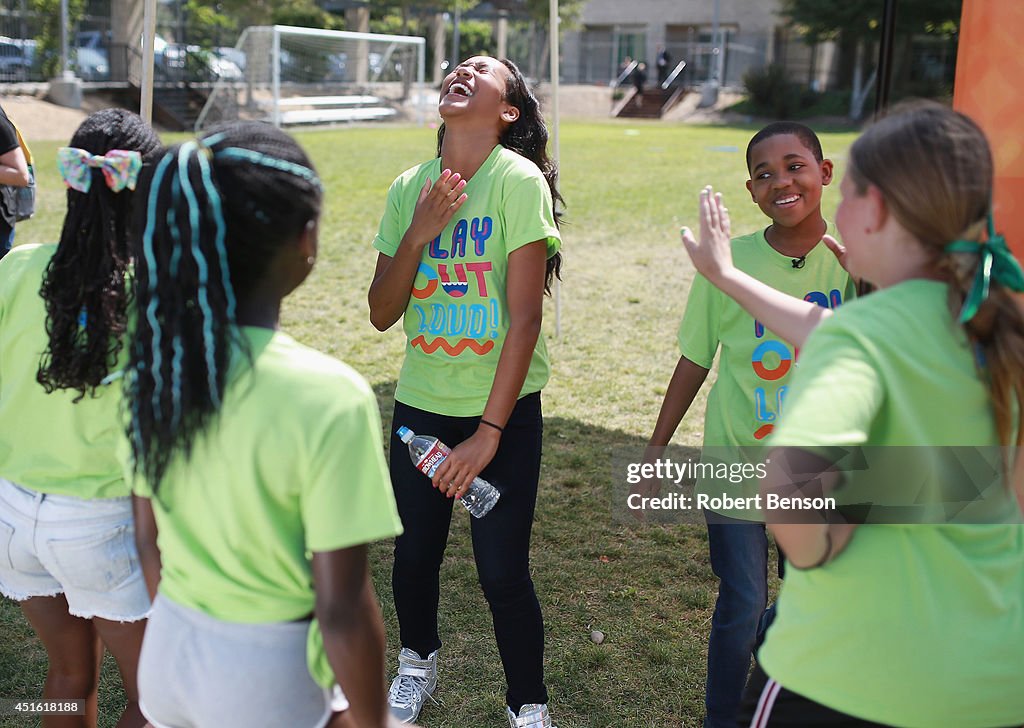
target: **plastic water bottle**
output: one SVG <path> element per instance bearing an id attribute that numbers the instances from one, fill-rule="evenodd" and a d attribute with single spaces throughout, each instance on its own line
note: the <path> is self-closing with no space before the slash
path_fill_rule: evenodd
<path id="1" fill-rule="evenodd" d="M 417 469 L 428 477 L 432 477 L 438 467 L 452 451 L 435 437 L 426 435 L 417 435 L 407 427 L 401 426 L 397 431 L 399 438 L 408 445 L 410 456 Z M 479 477 L 475 477 L 466 493 L 459 499 L 462 504 L 474 517 L 481 518 L 493 508 L 500 496 L 500 492 L 490 483 Z"/>

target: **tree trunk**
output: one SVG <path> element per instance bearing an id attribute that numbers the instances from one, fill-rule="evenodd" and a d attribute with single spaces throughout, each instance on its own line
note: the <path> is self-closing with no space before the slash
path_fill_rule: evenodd
<path id="1" fill-rule="evenodd" d="M 857 63 L 856 55 L 859 45 L 858 39 L 850 37 L 847 32 L 841 32 L 837 44 L 838 59 L 837 64 L 836 87 L 840 89 L 846 89 L 852 86 L 854 70 Z"/>
<path id="2" fill-rule="evenodd" d="M 857 45 L 850 110 L 850 118 L 856 121 L 862 118 L 865 103 L 875 84 L 877 75 L 877 63 L 866 83 L 863 82 L 864 69 L 867 41 L 862 38 Z"/>
<path id="3" fill-rule="evenodd" d="M 546 74 L 550 75 L 550 35 L 542 30 L 538 34 L 541 45 L 540 52 L 540 59 L 539 64 L 533 76 L 539 81 L 544 78 Z"/>

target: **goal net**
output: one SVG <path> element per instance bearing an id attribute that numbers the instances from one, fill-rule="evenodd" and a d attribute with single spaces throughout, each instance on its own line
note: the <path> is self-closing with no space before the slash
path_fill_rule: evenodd
<path id="1" fill-rule="evenodd" d="M 245 29 L 233 50 L 222 51 L 222 56 L 232 72 L 221 74 L 212 87 L 196 123 L 197 133 L 221 122 L 240 119 L 258 119 L 286 126 L 394 119 L 422 120 L 426 98 L 424 81 L 425 39 L 419 37 L 338 31 L 286 26 L 258 26 Z"/>

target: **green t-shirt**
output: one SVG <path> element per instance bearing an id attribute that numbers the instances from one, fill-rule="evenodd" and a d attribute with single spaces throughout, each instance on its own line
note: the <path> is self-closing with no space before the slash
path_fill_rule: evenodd
<path id="1" fill-rule="evenodd" d="M 550 190 L 540 170 L 531 161 L 498 145 L 463 189 L 468 198 L 441 234 L 425 248 L 403 321 L 408 345 L 395 396 L 398 401 L 417 408 L 449 416 L 480 416 L 488 398 L 508 326 L 508 312 L 506 296 L 507 260 L 510 253 L 529 243 L 545 239 L 549 258 L 557 252 L 561 242 L 554 221 Z M 417 199 L 426 179 L 436 180 L 442 171 L 439 157 L 405 172 L 392 183 L 374 248 L 392 258 L 411 222 Z M 549 378 L 549 364 L 543 336 L 538 339 L 520 395 L 540 391 Z"/>
<path id="2" fill-rule="evenodd" d="M 190 459 L 179 455 L 172 460 L 155 498 L 145 482 L 134 481 L 136 494 L 152 498 L 162 562 L 160 592 L 176 602 L 223 620 L 244 623 L 292 621 L 312 614 L 315 605 L 309 553 L 337 550 L 393 536 L 402 531 L 383 454 L 382 428 L 375 396 L 365 381 L 347 365 L 299 344 L 285 334 L 261 328 L 242 328 L 254 358 L 252 367 L 241 353 L 234 354 L 231 378 L 218 416 L 195 441 Z"/>
<path id="3" fill-rule="evenodd" d="M 766 672 L 786 688 L 829 707 L 871 721 L 900 726 L 1004 726 L 1024 723 L 1024 690 L 1020 689 L 1024 660 L 1024 531 L 1014 497 L 1003 487 L 1001 513 L 987 525 L 861 525 L 844 551 L 825 567 L 809 570 L 788 569 L 778 601 L 777 617 L 757 658 Z M 804 348 L 780 427 L 772 434 L 771 445 L 812 449 L 832 446 L 913 447 L 916 458 L 954 446 L 988 447 L 998 445 L 989 395 L 977 371 L 966 337 L 948 310 L 945 284 L 913 279 L 851 303 L 814 332 Z"/>
<path id="4" fill-rule="evenodd" d="M 717 379 L 708 394 L 704 427 L 705 458 L 738 461 L 755 455 L 740 455 L 738 449 L 762 445 L 783 412 L 790 377 L 794 369 L 798 352 L 758 322 L 737 303 L 697 273 L 691 288 L 678 336 L 681 354 L 696 365 L 711 369 L 717 351 L 721 349 Z M 731 248 L 736 267 L 773 288 L 828 308 L 835 308 L 855 296 L 855 285 L 829 249 L 821 242 L 807 254 L 802 267 L 795 269 L 792 258 L 781 254 L 769 245 L 763 230 L 733 239 Z M 725 481 L 701 480 L 697 489 L 710 495 L 751 496 L 757 493 L 757 480 L 749 480 L 740 485 Z M 757 518 L 757 513 L 715 508 L 714 510 L 737 517 Z"/>
<path id="5" fill-rule="evenodd" d="M 16 246 L 0 262 L 0 424 L 0 477 L 40 492 L 89 499 L 106 499 L 130 495 L 115 451 L 121 432 L 119 409 L 121 398 L 120 382 L 102 386 L 76 403 L 77 390 L 58 390 L 48 395 L 36 378 L 41 358 L 48 345 L 45 303 L 39 293 L 45 270 L 57 248 L 56 244 Z M 122 347 L 121 358 L 127 357 L 126 347 Z"/>

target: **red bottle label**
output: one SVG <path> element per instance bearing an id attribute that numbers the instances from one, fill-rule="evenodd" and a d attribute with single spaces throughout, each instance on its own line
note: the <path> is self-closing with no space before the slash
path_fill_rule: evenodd
<path id="1" fill-rule="evenodd" d="M 419 460 L 416 464 L 417 469 L 429 477 L 432 477 L 436 469 L 440 464 L 451 452 L 447 446 L 438 441 Z"/>

